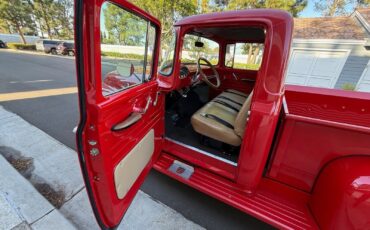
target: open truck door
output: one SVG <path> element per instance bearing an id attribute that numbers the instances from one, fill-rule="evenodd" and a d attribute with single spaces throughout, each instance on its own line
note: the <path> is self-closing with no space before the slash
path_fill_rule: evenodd
<path id="1" fill-rule="evenodd" d="M 159 88 L 156 80 L 160 34 L 160 24 L 158 20 L 126 1 L 118 0 L 75 0 L 75 26 L 76 60 L 79 92 L 80 120 L 77 131 L 78 154 L 89 198 L 97 220 L 101 228 L 106 229 L 113 228 L 119 224 L 138 190 L 161 151 L 163 141 L 164 125 L 164 97 L 159 92 Z"/>

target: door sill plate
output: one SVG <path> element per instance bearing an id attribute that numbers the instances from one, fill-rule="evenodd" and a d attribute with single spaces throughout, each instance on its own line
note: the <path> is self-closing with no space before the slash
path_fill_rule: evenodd
<path id="1" fill-rule="evenodd" d="M 168 169 L 171 172 L 187 180 L 191 177 L 194 172 L 194 167 L 191 166 L 177 160 L 174 160 L 172 164 Z"/>

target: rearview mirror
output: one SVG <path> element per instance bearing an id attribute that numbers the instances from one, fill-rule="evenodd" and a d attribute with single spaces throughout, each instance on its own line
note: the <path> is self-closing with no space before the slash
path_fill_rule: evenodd
<path id="1" fill-rule="evenodd" d="M 199 41 L 195 41 L 195 47 L 202 48 L 204 47 L 204 43 Z"/>

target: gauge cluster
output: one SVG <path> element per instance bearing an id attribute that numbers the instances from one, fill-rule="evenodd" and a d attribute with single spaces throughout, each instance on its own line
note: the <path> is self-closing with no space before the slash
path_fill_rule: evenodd
<path id="1" fill-rule="evenodd" d="M 185 79 L 190 73 L 189 69 L 185 66 L 182 66 L 180 69 L 180 74 L 179 78 L 181 79 Z"/>

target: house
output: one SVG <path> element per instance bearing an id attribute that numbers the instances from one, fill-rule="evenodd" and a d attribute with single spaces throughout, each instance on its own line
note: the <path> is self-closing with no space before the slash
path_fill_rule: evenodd
<path id="1" fill-rule="evenodd" d="M 370 42 L 369 38 L 370 32 L 370 8 L 361 8 L 354 11 L 350 16 L 336 17 L 304 18 L 295 18 L 292 49 L 286 79 L 286 84 L 291 84 L 313 86 L 331 88 L 354 89 L 354 90 L 370 92 Z"/>

